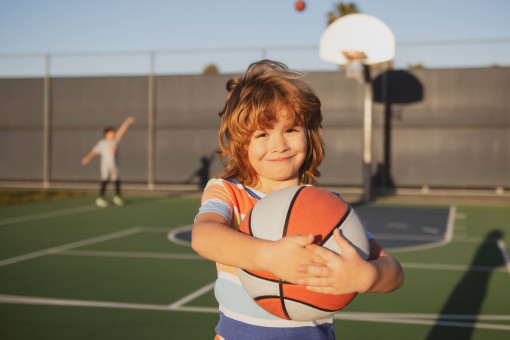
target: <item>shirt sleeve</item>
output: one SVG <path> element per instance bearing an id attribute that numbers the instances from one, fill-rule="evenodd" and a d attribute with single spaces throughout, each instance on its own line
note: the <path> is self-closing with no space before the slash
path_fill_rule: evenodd
<path id="1" fill-rule="evenodd" d="M 102 140 L 101 140 L 94 146 L 93 151 L 97 153 L 101 153 L 102 151 L 102 147 L 103 149 L 102 145 L 102 143 L 103 145 Z"/>
<path id="2" fill-rule="evenodd" d="M 230 224 L 232 218 L 233 208 L 232 200 L 229 194 L 224 185 L 224 181 L 220 179 L 211 179 L 208 183 L 206 187 L 202 196 L 202 201 L 197 218 L 201 213 L 210 212 L 215 213 L 220 215 L 224 217 L 228 224 Z"/>
<path id="3" fill-rule="evenodd" d="M 369 240 L 372 239 L 374 239 L 373 235 L 370 233 L 365 225 L 363 225 L 363 229 L 364 228 L 366 233 Z"/>

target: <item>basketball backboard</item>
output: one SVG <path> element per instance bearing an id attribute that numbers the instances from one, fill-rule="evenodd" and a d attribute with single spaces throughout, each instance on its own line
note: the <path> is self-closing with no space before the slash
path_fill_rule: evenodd
<path id="1" fill-rule="evenodd" d="M 342 17 L 334 21 L 324 32 L 321 37 L 319 45 L 319 55 L 322 60 L 340 65 L 346 65 L 353 61 L 352 56 L 357 56 L 363 53 L 362 63 L 366 65 L 370 65 L 392 60 L 395 54 L 395 38 L 392 32 L 386 24 L 377 18 L 366 14 L 351 14 Z"/>

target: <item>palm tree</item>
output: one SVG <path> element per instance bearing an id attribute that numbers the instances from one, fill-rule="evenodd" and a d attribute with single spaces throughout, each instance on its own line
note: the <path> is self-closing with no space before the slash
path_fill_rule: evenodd
<path id="1" fill-rule="evenodd" d="M 211 63 L 206 65 L 203 70 L 203 74 L 219 74 L 219 70 L 217 66 L 215 64 Z"/>
<path id="2" fill-rule="evenodd" d="M 328 25 L 329 25 L 334 21 L 339 18 L 346 15 L 358 13 L 360 12 L 356 4 L 354 3 L 345 3 L 341 2 L 335 5 L 335 10 L 328 13 Z"/>

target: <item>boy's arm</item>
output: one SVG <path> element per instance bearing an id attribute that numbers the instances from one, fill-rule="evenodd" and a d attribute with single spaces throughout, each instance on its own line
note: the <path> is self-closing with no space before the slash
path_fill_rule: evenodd
<path id="1" fill-rule="evenodd" d="M 234 267 L 257 271 L 269 271 L 284 280 L 296 283 L 298 278 L 304 275 L 296 270 L 300 263 L 311 263 L 316 260 L 313 252 L 304 248 L 313 242 L 313 235 L 303 236 L 290 236 L 278 241 L 269 241 L 256 238 L 242 233 L 229 227 L 224 217 L 218 214 L 210 212 L 205 212 L 198 215 L 192 230 L 192 248 L 200 255 L 210 260 Z"/>
<path id="2" fill-rule="evenodd" d="M 118 129 L 115 135 L 116 140 L 120 140 L 124 134 L 127 130 L 130 125 L 135 121 L 134 117 L 128 117 L 122 124 Z"/>
<path id="3" fill-rule="evenodd" d="M 308 248 L 313 250 L 321 259 L 319 266 L 313 265 L 305 265 L 299 266 L 298 270 L 309 275 L 313 276 L 313 278 L 303 278 L 297 281 L 301 284 L 307 285 L 310 290 L 324 293 L 335 294 L 345 294 L 354 292 L 363 293 L 369 292 L 385 294 L 395 290 L 402 286 L 404 277 L 400 263 L 392 257 L 373 239 L 370 240 L 370 251 L 369 262 L 360 257 L 355 248 L 336 230 L 334 234 L 334 237 L 341 250 L 341 255 L 335 253 L 325 248 L 315 245 L 308 246 Z"/>
<path id="4" fill-rule="evenodd" d="M 94 156 L 98 153 L 93 150 L 91 150 L 81 161 L 82 165 L 87 165 Z"/>
<path id="5" fill-rule="evenodd" d="M 370 252 L 369 263 L 375 266 L 376 268 L 377 275 L 373 283 L 366 292 L 378 293 L 382 294 L 391 292 L 401 287 L 404 280 L 404 274 L 400 263 L 393 257 L 387 253 L 375 239 L 370 239 Z"/>

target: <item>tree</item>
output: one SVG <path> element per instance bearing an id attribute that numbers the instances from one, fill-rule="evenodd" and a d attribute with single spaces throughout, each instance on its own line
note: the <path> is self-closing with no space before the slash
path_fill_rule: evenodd
<path id="1" fill-rule="evenodd" d="M 335 10 L 330 12 L 328 12 L 328 25 L 329 25 L 334 21 L 339 18 L 346 15 L 358 13 L 360 12 L 355 3 L 345 3 L 341 2 L 335 5 Z"/>
<path id="2" fill-rule="evenodd" d="M 203 74 L 219 74 L 219 70 L 217 66 L 215 64 L 211 63 L 211 64 L 206 65 L 203 70 Z"/>
<path id="3" fill-rule="evenodd" d="M 414 64 L 408 64 L 408 69 L 410 70 L 414 70 L 425 69 L 425 67 L 423 63 L 418 63 Z"/>

